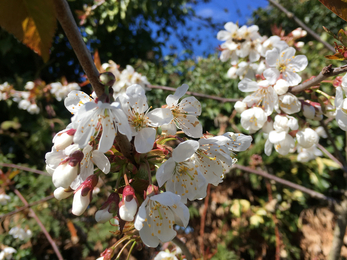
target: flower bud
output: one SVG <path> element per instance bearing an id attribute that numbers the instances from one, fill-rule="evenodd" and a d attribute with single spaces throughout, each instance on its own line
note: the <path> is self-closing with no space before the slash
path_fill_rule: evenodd
<path id="1" fill-rule="evenodd" d="M 75 192 L 72 205 L 72 213 L 77 216 L 78 216 L 82 215 L 87 208 L 92 198 L 92 192 L 94 188 L 97 184 L 98 182 L 98 177 L 95 175 L 91 175 L 81 184 Z"/>
<path id="2" fill-rule="evenodd" d="M 138 203 L 135 194 L 135 190 L 129 185 L 128 185 L 124 187 L 122 196 L 122 200 L 119 204 L 119 216 L 122 220 L 127 221 L 133 221 L 138 208 Z"/>
<path id="3" fill-rule="evenodd" d="M 318 144 L 319 138 L 318 134 L 313 130 L 311 128 L 307 128 L 303 131 L 301 131 L 297 132 L 296 137 L 299 144 L 301 146 L 306 149 L 311 147 L 314 145 Z"/>
<path id="4" fill-rule="evenodd" d="M 274 86 L 274 89 L 277 94 L 278 95 L 282 95 L 288 92 L 289 85 L 287 81 L 282 79 L 279 79 Z"/>
<path id="5" fill-rule="evenodd" d="M 82 152 L 78 150 L 71 153 L 68 158 L 63 161 L 54 171 L 52 177 L 53 184 L 58 188 L 58 187 L 69 188 L 72 182 L 77 176 L 79 171 L 79 167 L 78 167 L 80 162 L 83 158 L 83 152 Z"/>
<path id="6" fill-rule="evenodd" d="M 76 129 L 69 129 L 60 132 L 57 134 L 56 135 L 53 139 L 54 146 L 56 150 L 62 150 L 72 144 L 74 135 L 76 131 Z"/>
<path id="7" fill-rule="evenodd" d="M 114 214 L 118 212 L 119 198 L 119 194 L 117 193 L 112 193 L 108 198 L 106 201 L 96 213 L 95 216 L 96 221 L 100 223 L 104 223 L 111 219 L 112 218 Z"/>
<path id="8" fill-rule="evenodd" d="M 54 192 L 54 196 L 57 200 L 61 200 L 67 198 L 71 195 L 72 195 L 74 191 L 70 189 L 66 189 L 62 187 L 58 187 Z"/>
<path id="9" fill-rule="evenodd" d="M 304 42 L 300 41 L 296 43 L 295 46 L 295 47 L 300 49 L 301 48 L 304 46 Z"/>
<path id="10" fill-rule="evenodd" d="M 155 195 L 159 194 L 159 190 L 158 186 L 156 186 L 152 184 L 148 186 L 146 192 L 145 190 L 144 198 L 145 200 L 147 196 L 150 195 Z"/>
<path id="11" fill-rule="evenodd" d="M 305 103 L 303 103 L 303 114 L 306 118 L 310 119 L 314 119 L 316 113 L 315 109 L 312 105 Z"/>
<path id="12" fill-rule="evenodd" d="M 319 127 L 315 129 L 316 133 L 321 137 L 323 138 L 327 138 L 328 137 L 327 134 L 322 126 L 319 126 Z"/>
<path id="13" fill-rule="evenodd" d="M 241 113 L 247 109 L 247 105 L 246 103 L 241 101 L 237 101 L 234 106 L 234 109 L 239 113 Z"/>

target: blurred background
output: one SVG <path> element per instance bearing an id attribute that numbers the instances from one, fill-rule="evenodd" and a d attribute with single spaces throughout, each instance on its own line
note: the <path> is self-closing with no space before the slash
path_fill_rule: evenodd
<path id="1" fill-rule="evenodd" d="M 111 60 L 118 64 L 120 71 L 130 65 L 151 84 L 176 88 L 185 82 L 191 91 L 220 97 L 237 99 L 245 96 L 237 88 L 238 80 L 228 78 L 226 74 L 231 64 L 219 61 L 219 42 L 216 38 L 218 31 L 223 30 L 225 23 L 231 21 L 240 25 L 258 24 L 260 34 L 270 36 L 282 31 L 287 34 L 299 27 L 282 12 L 264 0 L 113 0 L 103 1 L 74 0 L 68 2 L 84 39 L 99 66 Z M 0 179 L 0 193 L 6 193 L 10 198 L 0 206 L 0 247 L 10 246 L 18 250 L 13 259 L 57 259 L 47 239 L 27 209 L 12 213 L 24 205 L 10 187 L 18 189 L 30 204 L 51 195 L 54 190 L 51 178 L 37 173 L 7 166 L 22 166 L 43 171 L 45 167 L 45 154 L 52 148 L 52 137 L 69 123 L 71 115 L 65 108 L 63 102 L 52 96 L 50 83 L 60 82 L 64 85 L 74 82 L 80 84 L 82 90 L 90 94 L 92 89 L 85 82 L 84 72 L 58 23 L 47 62 L 0 27 L 0 171 L 8 177 Z M 224 182 L 217 187 L 211 186 L 206 200 L 189 203 L 191 219 L 188 229 L 177 231 L 196 259 L 274 259 L 277 251 L 282 259 L 326 259 L 333 236 L 334 217 L 328 206 L 322 202 L 257 176 L 235 169 L 225 176 Z M 116 241 L 112 224 L 97 224 L 94 219 L 94 213 L 106 198 L 107 189 L 101 188 L 87 212 L 79 218 L 71 214 L 72 198 L 62 201 L 48 199 L 32 207 L 58 246 L 65 259 L 96 259 L 104 249 Z M 250 149 L 238 155 L 239 164 L 261 169 L 309 188 L 333 196 L 338 196 L 344 184 L 343 172 L 328 158 L 321 158 L 302 163 L 296 161 L 296 153 L 285 156 L 274 153 L 269 157 L 263 153 L 265 141 L 260 133 L 253 135 L 254 142 Z M 346 26 L 345 22 L 317 1 L 309 0 L 288 1 L 280 0 L 281 4 L 304 22 L 324 39 L 333 45 L 333 38 L 323 31 L 322 25 L 336 31 Z M 215 134 L 227 131 L 247 133 L 240 127 L 240 118 L 233 108 L 235 103 L 197 97 L 202 105 L 201 121 L 205 131 Z M 301 40 L 305 43 L 300 52 L 308 57 L 309 65 L 302 75 L 303 80 L 318 74 L 323 67 L 331 63 L 323 57 L 332 53 L 308 35 Z M 17 99 L 4 94 L 9 84 L 13 91 L 29 91 L 37 106 L 33 114 L 20 107 Z M 147 91 L 148 103 L 154 107 L 164 105 L 166 96 L 172 93 L 160 88 Z M 152 259 L 158 250 L 145 248 L 140 251 L 134 251 L 130 259 Z M 339 149 L 344 153 L 344 133 L 336 124 L 331 125 Z M 8 231 L 17 226 L 33 233 L 24 240 L 13 237 Z M 334 149 L 324 140 L 320 143 L 329 151 Z M 347 258 L 347 249 L 344 245 L 342 255 Z M 34 82 L 31 88 L 26 82 Z M 326 84 L 325 91 L 330 92 Z"/>

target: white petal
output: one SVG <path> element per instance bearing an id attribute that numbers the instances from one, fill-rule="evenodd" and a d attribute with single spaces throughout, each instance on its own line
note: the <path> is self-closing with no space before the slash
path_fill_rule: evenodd
<path id="1" fill-rule="evenodd" d="M 96 166 L 106 174 L 109 173 L 110 169 L 110 164 L 109 160 L 103 153 L 98 150 L 94 150 L 92 153 L 92 157 L 91 159 Z"/>
<path id="2" fill-rule="evenodd" d="M 142 128 L 135 137 L 134 143 L 136 151 L 139 153 L 146 153 L 152 150 L 154 143 L 156 135 L 156 130 L 153 128 Z"/>
<path id="3" fill-rule="evenodd" d="M 175 162 L 182 162 L 190 158 L 195 152 L 199 147 L 199 141 L 189 140 L 179 144 L 173 151 L 172 156 Z"/>
<path id="4" fill-rule="evenodd" d="M 162 125 L 161 128 L 163 132 L 166 132 L 166 134 L 171 135 L 175 135 L 177 131 L 177 128 L 173 120 L 168 124 Z"/>
<path id="5" fill-rule="evenodd" d="M 274 67 L 276 66 L 276 62 L 279 57 L 279 53 L 277 49 L 272 49 L 274 50 L 270 50 L 266 52 L 266 62 L 269 67 Z"/>
<path id="6" fill-rule="evenodd" d="M 172 158 L 169 159 L 161 165 L 157 171 L 156 176 L 159 187 L 162 187 L 166 181 L 167 182 L 170 178 L 171 180 L 176 164 Z"/>
<path id="7" fill-rule="evenodd" d="M 201 113 L 201 105 L 199 101 L 194 97 L 186 97 L 188 98 L 184 98 L 179 104 L 179 107 L 189 114 L 199 116 Z"/>
<path id="8" fill-rule="evenodd" d="M 150 121 L 151 121 L 151 125 L 156 127 L 159 126 L 170 123 L 173 118 L 173 116 L 171 110 L 168 108 L 156 108 L 148 113 L 147 115 Z"/>
<path id="9" fill-rule="evenodd" d="M 259 84 L 258 86 L 257 82 L 253 81 L 252 80 L 248 78 L 245 78 L 239 82 L 238 87 L 240 91 L 245 92 L 251 92 L 255 91 L 259 89 Z"/>
<path id="10" fill-rule="evenodd" d="M 272 131 L 269 133 L 269 137 L 268 139 L 271 143 L 275 144 L 280 142 L 284 140 L 285 140 L 286 136 L 287 133 L 284 131 L 280 132 Z"/>
<path id="11" fill-rule="evenodd" d="M 263 73 L 264 77 L 268 80 L 271 85 L 275 84 L 276 81 L 280 75 L 280 72 L 275 68 L 270 68 L 266 69 Z"/>

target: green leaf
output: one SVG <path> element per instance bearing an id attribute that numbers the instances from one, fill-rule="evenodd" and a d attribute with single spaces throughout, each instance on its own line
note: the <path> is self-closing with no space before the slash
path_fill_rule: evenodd
<path id="1" fill-rule="evenodd" d="M 2 0 L 0 3 L 0 26 L 7 31 L 15 36 L 15 37 L 42 57 L 45 62 L 47 62 L 49 58 L 49 50 L 52 44 L 53 37 L 57 26 L 54 11 L 53 0 Z"/>

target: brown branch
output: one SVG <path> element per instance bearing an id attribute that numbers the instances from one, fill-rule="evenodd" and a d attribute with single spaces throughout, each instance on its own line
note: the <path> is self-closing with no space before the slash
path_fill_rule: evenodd
<path id="1" fill-rule="evenodd" d="M 42 175 L 48 176 L 52 176 L 48 173 L 43 171 L 38 170 L 23 166 L 16 165 L 16 164 L 0 163 L 0 166 L 11 168 L 19 169 L 22 170 L 35 173 Z"/>
<path id="2" fill-rule="evenodd" d="M 281 11 L 286 14 L 287 17 L 294 20 L 297 24 L 305 30 L 314 38 L 318 41 L 320 42 L 327 48 L 335 53 L 335 51 L 334 47 L 325 41 L 321 39 L 319 35 L 317 34 L 304 23 L 297 17 L 292 13 L 289 11 L 276 1 L 272 0 L 268 0 L 269 2 Z"/>
<path id="3" fill-rule="evenodd" d="M 204 233 L 205 227 L 206 217 L 208 206 L 210 194 L 211 184 L 208 184 L 207 188 L 207 192 L 204 203 L 204 208 L 203 213 L 201 217 L 200 226 L 200 235 L 199 239 L 200 249 L 201 254 L 203 257 L 204 260 L 205 258 L 204 241 Z"/>
<path id="4" fill-rule="evenodd" d="M 2 215 L 0 215 L 0 219 L 4 218 L 11 215 L 15 214 L 28 208 L 29 207 L 31 207 L 37 205 L 41 203 L 49 200 L 55 197 L 53 196 L 55 195 L 52 195 L 48 196 L 42 199 L 35 202 L 30 203 L 27 205 L 10 212 Z"/>
<path id="5" fill-rule="evenodd" d="M 297 93 L 305 90 L 313 86 L 315 86 L 321 82 L 329 77 L 338 75 L 342 73 L 347 72 L 347 65 L 344 65 L 340 67 L 334 68 L 332 68 L 332 65 L 328 65 L 328 66 L 323 68 L 319 75 L 310 80 L 298 85 L 291 88 L 290 87 L 290 92 L 295 93 Z"/>
<path id="6" fill-rule="evenodd" d="M 90 52 L 87 48 L 80 33 L 70 9 L 68 4 L 66 0 L 54 0 L 55 11 L 56 17 L 60 23 L 74 51 L 91 84 L 97 96 L 100 97 L 104 94 L 104 87 L 99 81 L 99 73 L 95 66 Z"/>
<path id="7" fill-rule="evenodd" d="M 183 254 L 187 260 L 193 260 L 193 259 L 192 255 L 184 242 L 182 241 L 176 236 L 177 237 L 173 238 L 172 242 L 181 249 Z"/>
<path id="8" fill-rule="evenodd" d="M 323 194 L 307 188 L 300 185 L 283 179 L 274 175 L 272 175 L 264 171 L 252 169 L 252 168 L 236 164 L 232 167 L 248 172 L 256 174 L 265 178 L 270 179 L 287 186 L 292 188 L 303 192 L 311 196 L 311 197 L 327 201 L 333 204 L 337 204 L 338 201 L 333 198 L 327 196 Z"/>
<path id="9" fill-rule="evenodd" d="M 57 246 L 52 238 L 48 232 L 45 227 L 36 214 L 33 209 L 31 209 L 27 201 L 17 189 L 13 188 L 14 193 L 17 195 L 27 208 L 28 206 L 30 211 L 31 215 L 36 221 L 41 228 L 47 239 L 50 243 L 53 249 L 59 260 L 63 260 L 63 258 Z"/>
<path id="10" fill-rule="evenodd" d="M 221 103 L 232 102 L 236 102 L 242 100 L 242 99 L 225 98 L 221 97 L 204 94 L 199 93 L 195 92 L 187 91 L 186 94 L 198 97 L 204 98 L 217 100 L 223 102 Z M 148 87 L 154 89 L 160 89 L 175 92 L 176 90 L 176 88 L 169 87 L 165 86 L 151 85 L 145 85 Z"/>

